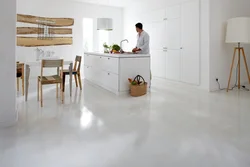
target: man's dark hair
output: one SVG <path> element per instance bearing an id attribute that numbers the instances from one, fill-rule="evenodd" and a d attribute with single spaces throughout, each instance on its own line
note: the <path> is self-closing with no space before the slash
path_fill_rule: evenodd
<path id="1" fill-rule="evenodd" d="M 143 29 L 143 27 L 142 23 L 137 23 L 135 26 L 140 29 Z"/>

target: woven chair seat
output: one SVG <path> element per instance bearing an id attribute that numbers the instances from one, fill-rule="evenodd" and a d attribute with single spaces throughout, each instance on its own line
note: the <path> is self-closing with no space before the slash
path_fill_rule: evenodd
<path id="1" fill-rule="evenodd" d="M 43 84 L 55 84 L 63 82 L 62 81 L 61 77 L 57 75 L 52 75 L 54 76 L 43 76 L 42 79 L 39 75 L 38 77 L 39 81 Z"/>

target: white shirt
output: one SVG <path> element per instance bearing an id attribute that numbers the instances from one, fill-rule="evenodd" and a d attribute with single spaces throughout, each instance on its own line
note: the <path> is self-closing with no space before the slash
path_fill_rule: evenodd
<path id="1" fill-rule="evenodd" d="M 143 31 L 142 31 L 140 35 L 138 32 L 137 39 L 137 45 L 136 47 L 142 50 L 137 53 L 144 54 L 149 54 L 150 52 L 149 46 L 150 38 L 147 32 Z"/>

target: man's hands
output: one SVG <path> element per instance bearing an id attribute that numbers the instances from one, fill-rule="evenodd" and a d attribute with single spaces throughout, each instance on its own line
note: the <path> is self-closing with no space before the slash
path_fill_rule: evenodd
<path id="1" fill-rule="evenodd" d="M 133 52 L 136 53 L 134 52 L 141 51 L 141 49 L 139 48 L 135 48 L 131 51 Z"/>

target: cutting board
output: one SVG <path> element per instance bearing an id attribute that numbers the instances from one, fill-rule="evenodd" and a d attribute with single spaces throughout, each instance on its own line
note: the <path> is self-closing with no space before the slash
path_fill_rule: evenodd
<path id="1" fill-rule="evenodd" d="M 37 20 L 43 20 L 55 22 L 52 24 L 46 24 L 52 27 L 62 27 L 73 26 L 74 24 L 74 19 L 70 18 L 57 18 L 41 17 L 29 15 L 17 14 L 17 22 L 20 22 L 34 24 L 38 24 Z M 42 24 L 41 22 L 40 24 Z"/>
<path id="2" fill-rule="evenodd" d="M 22 37 L 18 36 L 17 39 L 17 46 L 33 47 L 44 46 L 48 46 L 65 45 L 71 45 L 73 44 L 73 40 L 72 37 L 53 37 L 52 41 L 51 39 L 41 39 L 43 40 L 36 38 L 38 37 Z"/>
<path id="3" fill-rule="evenodd" d="M 42 33 L 44 32 L 44 29 L 43 28 L 31 27 L 17 27 L 17 35 L 32 34 L 38 34 L 39 32 Z M 51 33 L 52 34 L 72 34 L 72 29 L 70 28 L 49 28 L 49 30 Z"/>

